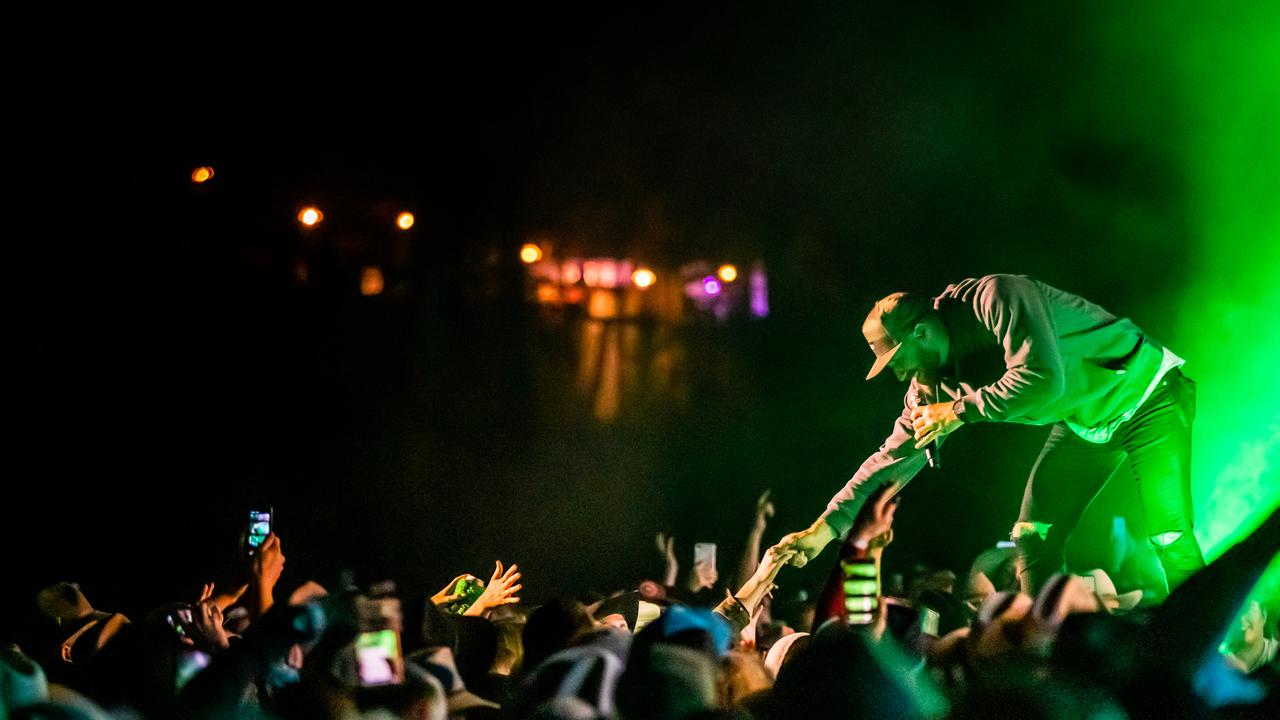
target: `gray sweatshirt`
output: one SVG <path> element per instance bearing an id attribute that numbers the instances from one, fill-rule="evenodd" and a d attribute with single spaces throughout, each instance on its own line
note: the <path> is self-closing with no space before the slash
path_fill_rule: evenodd
<path id="1" fill-rule="evenodd" d="M 1078 432 L 1114 424 L 1139 405 L 1162 366 L 1165 351 L 1130 320 L 1115 316 L 1091 302 L 1025 276 L 1000 274 L 952 283 L 933 300 L 951 339 L 950 363 L 936 387 L 927 387 L 912 379 L 905 395 L 904 407 L 884 445 L 865 460 L 845 486 L 833 497 L 822 517 L 841 535 L 848 530 L 866 495 L 887 481 L 908 482 L 925 464 L 924 450 L 916 450 L 910 416 L 917 390 L 925 402 L 958 401 L 960 415 L 965 422 L 1011 422 L 1036 426 L 1064 422 Z"/>

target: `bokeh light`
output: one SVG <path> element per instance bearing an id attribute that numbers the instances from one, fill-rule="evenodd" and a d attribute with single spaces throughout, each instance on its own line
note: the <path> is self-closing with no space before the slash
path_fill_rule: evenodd
<path id="1" fill-rule="evenodd" d="M 714 276 L 708 276 L 703 279 L 703 289 L 706 294 L 711 296 L 718 295 L 721 291 L 722 287 L 720 282 Z"/>
<path id="2" fill-rule="evenodd" d="M 397 227 L 402 230 L 408 230 L 415 224 L 415 216 L 410 212 L 405 211 L 400 213 L 397 218 L 396 223 Z"/>
<path id="3" fill-rule="evenodd" d="M 733 264 L 725 264 L 720 266 L 718 273 L 719 278 L 725 283 L 732 283 L 738 276 L 738 270 Z"/>
<path id="4" fill-rule="evenodd" d="M 199 184 L 206 182 L 214 177 L 214 169 L 209 166 L 202 166 L 193 170 L 191 177 L 192 182 Z"/>
<path id="5" fill-rule="evenodd" d="M 525 243 L 520 250 L 520 257 L 523 262 L 527 264 L 531 264 L 537 262 L 542 259 L 543 253 L 541 249 L 537 244 L 531 243 Z"/>
<path id="6" fill-rule="evenodd" d="M 298 217 L 299 221 L 305 226 L 309 227 L 313 227 L 323 220 L 323 213 L 317 208 L 313 206 L 308 206 L 299 212 Z"/>
<path id="7" fill-rule="evenodd" d="M 384 288 L 384 280 L 382 272 L 378 266 L 370 266 L 363 269 L 361 280 L 361 294 L 365 296 L 375 296 L 381 294 Z"/>
<path id="8" fill-rule="evenodd" d="M 632 273 L 632 282 L 639 288 L 644 289 L 653 285 L 656 281 L 656 274 L 652 271 L 643 267 L 636 270 Z"/>

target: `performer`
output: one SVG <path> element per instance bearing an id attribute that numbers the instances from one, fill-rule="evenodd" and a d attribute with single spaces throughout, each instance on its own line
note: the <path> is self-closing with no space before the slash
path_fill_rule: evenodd
<path id="1" fill-rule="evenodd" d="M 1066 541 L 1087 506 L 1121 464 L 1127 462 L 1136 480 L 1148 532 L 1172 590 L 1205 564 L 1194 534 L 1190 484 L 1191 429 L 1195 410 L 1195 383 L 1179 371 L 1185 361 L 1147 336 L 1138 326 L 1088 301 L 1026 276 L 999 274 L 952 283 L 933 299 L 899 291 L 877 302 L 861 328 L 876 357 L 867 379 L 889 367 L 901 382 L 910 379 L 904 408 L 885 443 L 863 463 L 810 528 L 783 537 L 778 550 L 796 550 L 791 563 L 801 566 L 848 529 L 867 494 L 887 481 L 905 485 L 936 454 L 946 437 L 969 423 L 1002 422 L 1054 426 L 1028 479 L 1019 517 L 1010 534 L 1019 549 L 1019 578 L 1023 589 L 1033 593 L 1062 566 Z"/>

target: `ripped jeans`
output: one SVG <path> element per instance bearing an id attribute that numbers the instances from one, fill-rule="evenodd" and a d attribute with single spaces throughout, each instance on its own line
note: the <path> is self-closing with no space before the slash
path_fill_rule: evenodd
<path id="1" fill-rule="evenodd" d="M 1195 413 L 1195 383 L 1176 369 L 1170 370 L 1134 416 L 1120 426 L 1110 441 L 1102 445 L 1082 440 L 1063 423 L 1055 424 L 1030 475 L 1014 534 L 1019 550 L 1019 576 L 1023 591 L 1034 593 L 1063 565 L 1066 542 L 1087 507 L 1124 460 L 1128 461 L 1134 477 L 1150 540 L 1165 571 L 1170 592 L 1206 564 L 1193 532 L 1193 513 L 1191 495 L 1191 431 Z"/>

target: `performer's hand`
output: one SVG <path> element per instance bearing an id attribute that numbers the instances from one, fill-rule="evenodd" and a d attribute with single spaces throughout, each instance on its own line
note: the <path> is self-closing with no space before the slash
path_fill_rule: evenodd
<path id="1" fill-rule="evenodd" d="M 945 402 L 920 406 L 913 409 L 911 415 L 914 434 L 917 441 L 915 445 L 915 449 L 921 449 L 938 439 L 951 433 L 963 424 L 963 420 L 956 415 L 950 402 Z"/>
<path id="2" fill-rule="evenodd" d="M 771 550 L 782 556 L 789 555 L 788 562 L 793 566 L 802 567 L 811 559 L 817 556 L 826 545 L 837 536 L 834 530 L 823 520 L 819 520 L 807 529 L 784 536 Z"/>

